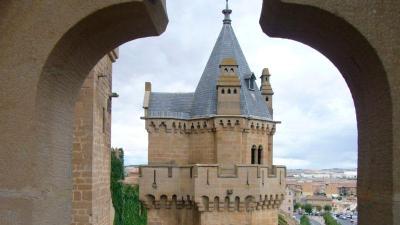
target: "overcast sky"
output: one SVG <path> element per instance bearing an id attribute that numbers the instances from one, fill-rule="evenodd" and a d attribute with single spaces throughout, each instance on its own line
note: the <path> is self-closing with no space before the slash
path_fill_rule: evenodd
<path id="1" fill-rule="evenodd" d="M 357 133 L 355 113 L 352 98 L 346 83 L 334 65 L 320 53 L 310 47 L 294 41 L 282 39 L 270 38 L 263 33 L 258 23 L 261 10 L 262 0 L 230 0 L 230 7 L 233 11 L 231 17 L 234 30 L 250 67 L 258 77 L 264 67 L 268 67 L 272 75 L 271 80 L 274 91 L 274 119 L 283 122 L 278 126 L 274 139 L 274 164 L 281 164 L 291 168 L 331 168 L 336 167 L 353 168 L 357 167 Z M 193 92 L 196 87 L 222 26 L 223 16 L 221 12 L 225 4 L 225 0 L 169 0 L 167 4 L 169 23 L 166 31 L 161 36 L 141 39 L 127 43 L 120 47 L 120 58 L 113 66 L 113 90 L 121 96 L 113 101 L 112 134 L 112 147 L 124 147 L 126 164 L 147 164 L 147 134 L 144 128 L 144 121 L 139 119 L 143 114 L 142 106 L 145 82 L 151 80 L 153 91 L 164 92 Z"/>

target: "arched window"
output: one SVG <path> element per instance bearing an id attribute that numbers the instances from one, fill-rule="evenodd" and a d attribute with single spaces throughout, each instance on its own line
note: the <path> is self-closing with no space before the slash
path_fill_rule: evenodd
<path id="1" fill-rule="evenodd" d="M 224 206 L 226 212 L 230 207 L 230 200 L 228 196 L 226 196 L 225 199 Z"/>
<path id="2" fill-rule="evenodd" d="M 237 94 L 237 89 L 234 89 L 233 92 L 235 94 Z"/>
<path id="3" fill-rule="evenodd" d="M 256 161 L 257 152 L 256 154 L 257 150 L 256 145 L 253 145 L 251 149 L 251 164 L 256 164 L 257 160 Z"/>
<path id="4" fill-rule="evenodd" d="M 208 211 L 209 209 L 209 197 L 207 196 L 202 196 L 202 201 L 205 211 Z"/>
<path id="5" fill-rule="evenodd" d="M 238 211 L 240 210 L 240 197 L 236 196 L 235 199 L 235 210 Z"/>
<path id="6" fill-rule="evenodd" d="M 258 149 L 258 164 L 263 164 L 263 148 L 261 144 Z"/>
<path id="7" fill-rule="evenodd" d="M 228 89 L 227 93 L 230 94 L 231 94 L 231 89 Z"/>
<path id="8" fill-rule="evenodd" d="M 220 202 L 219 198 L 217 195 L 214 199 L 214 209 L 217 211 L 219 211 L 220 207 L 219 209 Z"/>
<path id="9" fill-rule="evenodd" d="M 225 90 L 223 88 L 221 91 L 222 94 L 225 94 Z"/>

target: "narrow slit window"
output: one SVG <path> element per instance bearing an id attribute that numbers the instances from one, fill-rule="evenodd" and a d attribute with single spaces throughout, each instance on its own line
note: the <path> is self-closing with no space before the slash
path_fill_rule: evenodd
<path id="1" fill-rule="evenodd" d="M 102 130 L 104 134 L 106 130 L 105 126 L 106 126 L 105 122 L 106 124 L 106 110 L 103 106 L 102 111 Z"/>
<path id="2" fill-rule="evenodd" d="M 257 160 L 256 159 L 256 154 L 257 150 L 255 145 L 253 145 L 251 149 L 251 164 L 256 164 Z"/>
<path id="3" fill-rule="evenodd" d="M 263 159 L 262 161 L 263 157 L 263 147 L 260 145 L 258 149 L 258 162 L 256 163 L 261 164 L 263 164 Z"/>

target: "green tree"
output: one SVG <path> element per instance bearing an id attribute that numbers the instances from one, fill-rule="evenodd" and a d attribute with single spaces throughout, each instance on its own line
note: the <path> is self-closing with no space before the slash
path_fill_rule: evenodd
<path id="1" fill-rule="evenodd" d="M 328 205 L 325 205 L 324 207 L 324 211 L 328 212 L 332 210 L 332 206 Z"/>
<path id="2" fill-rule="evenodd" d="M 301 204 L 299 203 L 295 203 L 293 207 L 295 211 L 299 209 L 300 207 L 301 209 Z"/>
<path id="3" fill-rule="evenodd" d="M 308 217 L 305 215 L 303 215 L 300 219 L 300 225 L 311 225 L 311 224 Z"/>
<path id="4" fill-rule="evenodd" d="M 303 205 L 303 207 L 302 207 L 305 211 L 306 213 L 311 214 L 312 212 L 312 205 L 307 203 L 308 204 Z"/>
<path id="5" fill-rule="evenodd" d="M 318 205 L 316 207 L 316 211 L 320 212 L 322 209 L 322 207 Z"/>
<path id="6" fill-rule="evenodd" d="M 112 201 L 115 212 L 114 221 L 113 225 L 124 225 L 123 220 L 123 208 L 124 204 L 123 195 L 123 185 L 122 181 L 124 178 L 123 154 L 123 149 L 112 149 L 111 152 L 111 174 L 110 181 Z"/>

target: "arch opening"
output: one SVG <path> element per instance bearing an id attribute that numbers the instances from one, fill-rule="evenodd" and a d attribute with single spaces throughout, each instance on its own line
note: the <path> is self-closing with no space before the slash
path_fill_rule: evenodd
<path id="1" fill-rule="evenodd" d="M 384 200 L 376 196 L 391 196 L 395 195 L 393 187 L 399 186 L 400 180 L 394 179 L 392 175 L 399 162 L 393 160 L 394 149 L 393 144 L 393 111 L 392 98 L 388 76 L 381 57 L 377 51 L 383 48 L 374 45 L 369 39 L 373 34 L 364 32 L 360 28 L 364 26 L 357 23 L 356 18 L 361 18 L 368 15 L 358 12 L 351 17 L 347 15 L 338 9 L 334 9 L 317 4 L 310 1 L 305 1 L 301 4 L 285 3 L 278 0 L 264 0 L 260 23 L 263 30 L 269 36 L 295 40 L 310 46 L 325 55 L 341 72 L 353 97 L 356 113 L 358 132 L 358 178 L 357 185 L 358 197 L 359 225 L 381 223 L 396 224 L 393 213 L 396 207 L 390 197 Z M 357 3 L 351 4 L 352 10 L 356 11 Z M 383 174 L 377 175 L 377 171 L 387 171 Z M 379 184 L 383 182 L 387 184 L 384 188 Z M 375 29 L 380 30 L 377 26 L 373 25 Z M 379 119 L 375 116 L 379 114 Z"/>

